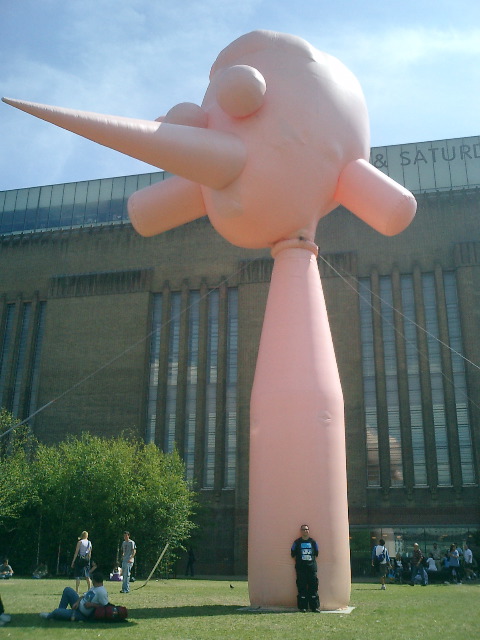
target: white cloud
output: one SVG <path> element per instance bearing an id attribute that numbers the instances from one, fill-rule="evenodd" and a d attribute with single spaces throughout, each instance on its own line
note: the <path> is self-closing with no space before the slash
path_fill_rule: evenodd
<path id="1" fill-rule="evenodd" d="M 166 4 L 149 0 L 45 0 L 39 4 L 36 0 L 2 0 L 10 6 L 0 32 L 0 84 L 2 95 L 98 112 L 154 119 L 182 100 L 200 103 L 207 85 L 210 66 L 221 49 L 238 36 L 254 28 L 269 28 L 300 35 L 319 48 L 337 56 L 357 75 L 365 91 L 371 116 L 374 145 L 456 136 L 463 126 L 462 135 L 478 133 L 478 101 L 480 30 L 475 25 L 473 4 L 459 0 L 460 6 L 440 1 L 420 3 L 409 0 L 352 4 L 350 0 L 339 0 L 333 6 L 325 0 L 305 1 L 300 7 L 285 1 L 249 0 L 240 3 L 236 0 L 180 0 Z M 151 170 L 146 166 L 88 142 L 1 104 L 0 188 L 72 180 Z M 457 21 L 444 18 L 459 14 Z M 417 25 L 411 19 L 414 6 Z"/>

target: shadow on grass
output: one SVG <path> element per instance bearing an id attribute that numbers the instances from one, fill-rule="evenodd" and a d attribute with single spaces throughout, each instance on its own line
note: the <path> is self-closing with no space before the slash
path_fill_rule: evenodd
<path id="1" fill-rule="evenodd" d="M 30 613 L 18 614 L 14 613 L 11 622 L 5 625 L 4 629 L 12 628 L 33 627 L 39 627 L 52 630 L 65 628 L 88 629 L 97 629 L 109 627 L 116 627 L 123 628 L 128 626 L 132 626 L 138 624 L 134 621 L 129 620 L 118 622 L 105 622 L 97 621 L 74 622 L 59 620 L 47 620 L 41 619 L 38 613 Z"/>
<path id="2" fill-rule="evenodd" d="M 95 629 L 116 627 L 121 628 L 128 626 L 132 626 L 137 624 L 136 620 L 147 619 L 152 619 L 194 617 L 217 616 L 236 615 L 246 608 L 236 605 L 201 605 L 199 606 L 185 606 L 161 608 L 133 608 L 129 607 L 129 617 L 126 621 L 116 622 L 87 621 L 83 622 L 74 622 L 55 620 L 42 620 L 38 614 L 15 614 L 12 618 L 12 622 L 7 626 L 12 628 L 31 627 L 51 628 L 53 630 L 57 628 L 69 628 L 73 626 L 79 629 Z"/>
<path id="3" fill-rule="evenodd" d="M 184 606 L 160 608 L 133 608 L 129 607 L 129 618 L 137 619 L 158 618 L 204 617 L 207 616 L 216 616 L 237 615 L 244 607 L 237 605 L 201 605 L 197 606 Z"/>
<path id="4" fill-rule="evenodd" d="M 438 581 L 434 582 L 432 581 L 426 585 L 429 589 L 436 588 L 441 588 L 443 589 L 448 587 L 455 588 L 467 587 L 472 587 L 478 584 L 477 582 L 471 581 L 459 584 L 455 584 L 442 582 Z M 387 589 L 392 590 L 405 587 L 420 587 L 423 585 L 417 584 L 413 584 L 410 582 L 406 581 L 402 583 L 387 584 Z M 370 583 L 360 586 L 355 586 L 354 591 L 370 591 L 379 590 L 380 588 L 379 584 L 371 584 Z"/>

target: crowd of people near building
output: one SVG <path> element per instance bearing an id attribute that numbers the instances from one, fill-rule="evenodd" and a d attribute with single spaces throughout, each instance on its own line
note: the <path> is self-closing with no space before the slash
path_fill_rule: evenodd
<path id="1" fill-rule="evenodd" d="M 397 552 L 394 557 L 390 557 L 384 539 L 380 539 L 378 543 L 372 549 L 371 560 L 372 566 L 380 581 L 381 589 L 385 591 L 387 583 L 407 583 L 414 587 L 417 583 L 425 586 L 432 582 L 441 582 L 445 584 L 462 584 L 462 582 L 477 580 L 479 576 L 478 566 L 469 543 L 458 545 L 454 543 L 443 549 L 439 548 L 438 543 L 434 543 L 427 551 L 423 552 L 418 543 L 414 543 L 411 552 L 407 553 Z"/>
<path id="2" fill-rule="evenodd" d="M 395 556 L 390 556 L 385 540 L 381 538 L 373 547 L 371 554 L 371 564 L 380 581 L 381 589 L 385 590 L 388 583 L 394 583 L 426 586 L 431 582 L 442 582 L 446 584 L 461 584 L 465 581 L 477 580 L 480 576 L 477 562 L 468 543 L 458 546 L 455 542 L 441 550 L 436 542 L 424 553 L 417 542 L 413 543 L 411 551 L 403 553 L 398 551 Z M 77 543 L 71 565 L 77 588 L 65 587 L 57 608 L 50 612 L 40 614 L 41 618 L 77 621 L 92 617 L 96 607 L 108 605 L 108 594 L 103 584 L 104 578 L 92 557 L 92 544 L 88 538 L 88 532 L 83 531 Z M 291 556 L 295 559 L 296 581 L 298 593 L 297 600 L 298 610 L 320 612 L 317 571 L 318 544 L 310 535 L 309 527 L 305 524 L 300 527 L 301 536 L 294 541 L 291 550 Z M 121 563 L 116 563 L 110 574 L 110 581 L 123 583 L 120 593 L 128 593 L 130 589 L 131 570 L 136 553 L 136 545 L 125 530 Z M 0 567 L 0 579 L 10 579 L 14 572 L 6 557 Z M 40 579 L 48 576 L 48 568 L 41 562 L 33 573 L 33 578 Z M 6 613 L 0 598 L 0 627 L 10 621 L 11 617 Z M 79 587 L 82 579 L 86 580 L 88 589 L 85 594 L 79 596 Z M 192 566 L 193 549 L 189 549 L 189 562 Z M 193 565 L 190 570 L 193 577 Z"/>

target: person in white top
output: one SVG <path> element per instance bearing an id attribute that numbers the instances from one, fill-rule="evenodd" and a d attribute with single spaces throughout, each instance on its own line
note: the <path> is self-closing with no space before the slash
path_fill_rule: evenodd
<path id="1" fill-rule="evenodd" d="M 129 585 L 130 579 L 130 575 L 136 553 L 136 544 L 130 537 L 130 533 L 127 531 L 124 532 L 124 540 L 122 544 L 122 579 L 123 577 L 121 593 L 129 593 L 130 589 Z"/>
<path id="2" fill-rule="evenodd" d="M 378 570 L 382 590 L 386 590 L 385 580 L 390 564 L 390 558 L 388 552 L 386 548 L 384 539 L 380 539 L 379 544 L 374 546 L 372 550 L 372 566 Z"/>
<path id="3" fill-rule="evenodd" d="M 432 553 L 430 553 L 429 556 L 426 561 L 427 563 L 427 571 L 432 572 L 436 572 L 437 568 L 435 560 Z"/>
<path id="4" fill-rule="evenodd" d="M 45 619 L 52 619 L 74 621 L 82 621 L 87 620 L 93 616 L 96 607 L 107 605 L 109 600 L 107 591 L 103 585 L 103 574 L 98 570 L 93 572 L 92 576 L 93 586 L 81 597 L 70 587 L 65 587 L 58 608 L 49 613 L 41 613 L 39 616 Z"/>
<path id="5" fill-rule="evenodd" d="M 83 530 L 81 536 L 78 540 L 72 561 L 71 566 L 74 570 L 74 575 L 76 582 L 76 591 L 78 595 L 79 590 L 80 580 L 84 578 L 87 582 L 88 589 L 90 589 L 92 585 L 89 575 L 91 555 L 92 551 L 92 544 L 88 539 L 88 532 Z"/>
<path id="6" fill-rule="evenodd" d="M 473 561 L 473 555 L 472 551 L 466 542 L 464 545 L 463 557 L 464 555 L 464 565 L 465 577 L 470 580 L 474 578 Z"/>
<path id="7" fill-rule="evenodd" d="M 5 558 L 3 562 L 4 563 L 0 565 L 0 579 L 8 579 L 13 576 L 14 572 L 12 568 L 9 564 L 9 562 L 8 558 Z"/>

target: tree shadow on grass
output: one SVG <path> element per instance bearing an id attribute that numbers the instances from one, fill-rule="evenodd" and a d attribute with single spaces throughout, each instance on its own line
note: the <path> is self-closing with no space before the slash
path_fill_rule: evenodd
<path id="1" fill-rule="evenodd" d="M 52 630 L 66 628 L 87 629 L 95 629 L 116 627 L 123 628 L 129 625 L 136 625 L 137 623 L 129 619 L 124 621 L 118 622 L 86 621 L 82 622 L 75 622 L 59 620 L 47 620 L 41 619 L 38 613 L 25 613 L 21 614 L 13 613 L 11 622 L 5 625 L 4 629 L 13 628 L 20 628 L 27 627 L 32 628 L 39 627 Z"/>
<path id="2" fill-rule="evenodd" d="M 245 612 L 263 614 L 272 612 L 259 609 L 258 611 L 253 610 L 246 606 L 236 605 L 199 605 L 197 606 L 190 606 L 138 608 L 129 608 L 129 616 L 127 620 L 119 622 L 108 622 L 96 621 L 74 622 L 55 620 L 42 620 L 37 613 L 13 614 L 11 623 L 6 626 L 13 628 L 31 627 L 39 627 L 52 630 L 66 628 L 88 629 L 123 628 L 130 626 L 137 625 L 139 620 L 150 619 L 162 619 L 196 617 L 207 617 L 237 615 Z M 293 613 L 289 610 L 279 610 L 274 613 Z"/>
<path id="3" fill-rule="evenodd" d="M 236 615 L 245 608 L 238 605 L 200 605 L 198 606 L 187 606 L 169 607 L 163 608 L 159 607 L 151 608 L 133 608 L 129 607 L 129 618 L 136 619 L 161 618 L 201 617 L 208 616 L 215 616 Z"/>

